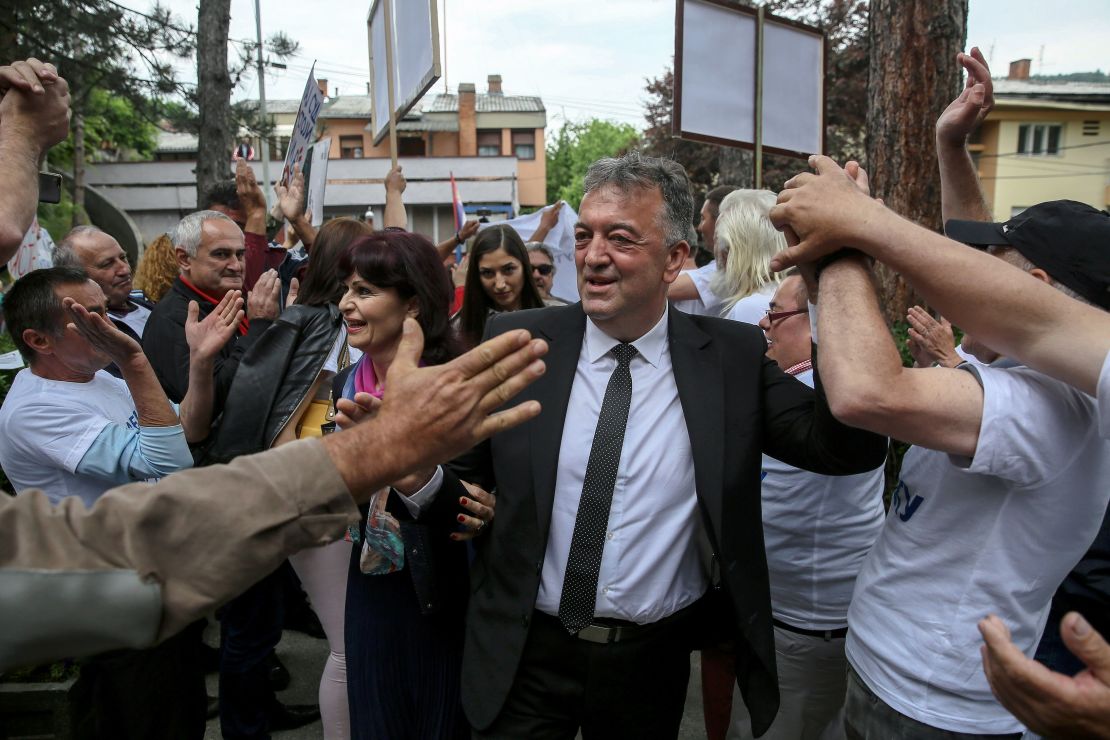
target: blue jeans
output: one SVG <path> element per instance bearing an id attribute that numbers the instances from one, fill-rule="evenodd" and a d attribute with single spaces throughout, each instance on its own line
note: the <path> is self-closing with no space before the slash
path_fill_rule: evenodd
<path id="1" fill-rule="evenodd" d="M 869 689 L 849 664 L 844 716 L 845 733 L 848 740 L 955 740 L 973 740 L 981 738 L 1010 738 L 1017 740 L 1021 737 L 1021 733 L 1001 735 L 987 735 L 955 732 L 936 728 L 903 715 L 886 704 Z"/>
<path id="2" fill-rule="evenodd" d="M 280 641 L 284 617 L 283 574 L 280 569 L 261 580 L 226 605 L 220 614 L 221 630 L 221 652 L 219 689 L 220 723 L 223 736 L 229 740 L 269 738 L 269 715 L 277 700 L 269 682 L 266 658 Z"/>

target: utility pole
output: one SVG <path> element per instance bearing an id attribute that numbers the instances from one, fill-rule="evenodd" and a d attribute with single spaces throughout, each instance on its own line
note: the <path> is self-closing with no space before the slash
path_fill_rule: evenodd
<path id="1" fill-rule="evenodd" d="M 257 68 L 259 91 L 259 104 L 260 118 L 263 128 L 260 145 L 262 158 L 263 180 L 262 190 L 266 202 L 267 212 L 269 209 L 269 195 L 271 186 L 269 146 L 267 132 L 269 121 L 266 104 L 264 73 L 263 46 L 260 11 L 260 0 L 255 0 L 256 27 L 257 41 Z"/>

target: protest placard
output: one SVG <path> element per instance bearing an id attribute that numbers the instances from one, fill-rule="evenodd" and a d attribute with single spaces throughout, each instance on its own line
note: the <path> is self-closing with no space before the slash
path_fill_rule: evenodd
<path id="1" fill-rule="evenodd" d="M 393 71 L 393 116 L 397 121 L 410 110 L 441 76 L 437 0 L 374 0 L 368 15 L 368 35 L 372 89 L 372 121 L 371 130 L 374 143 L 378 144 L 389 132 L 390 112 L 388 84 L 390 67 Z M 387 40 L 387 11 L 391 11 L 392 32 Z"/>
<path id="2" fill-rule="evenodd" d="M 303 170 L 306 184 L 306 196 L 305 213 L 309 218 L 313 226 L 319 227 L 324 221 L 324 208 L 328 166 L 328 157 L 331 145 L 331 138 L 327 137 L 310 146 L 306 157 Z"/>
<path id="3" fill-rule="evenodd" d="M 314 78 L 314 64 L 312 71 L 310 71 L 298 110 L 282 173 L 278 182 L 282 185 L 287 185 L 296 165 L 304 167 L 306 154 L 314 139 L 316 123 L 324 101 L 324 95 Z"/>

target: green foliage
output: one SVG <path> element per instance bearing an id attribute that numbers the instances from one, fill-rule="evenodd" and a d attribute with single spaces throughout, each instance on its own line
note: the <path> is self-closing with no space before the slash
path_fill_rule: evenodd
<path id="1" fill-rule="evenodd" d="M 66 660 L 38 666 L 19 668 L 0 674 L 0 682 L 9 683 L 60 683 L 79 676 L 80 672 L 79 665 L 70 660 Z"/>
<path id="2" fill-rule="evenodd" d="M 74 222 L 73 218 L 75 207 L 71 197 L 69 188 L 63 187 L 61 193 L 61 201 L 57 204 L 39 203 L 37 215 L 40 226 L 46 229 L 52 238 L 56 241 L 69 231 Z M 1 335 L 6 338 L 7 334 Z"/>
<path id="3" fill-rule="evenodd" d="M 546 153 L 547 177 L 547 203 L 563 200 L 577 211 L 582 197 L 582 181 L 590 164 L 600 158 L 621 155 L 639 143 L 639 135 L 633 125 L 598 119 L 593 119 L 583 122 L 565 123 L 553 140 L 549 141 Z"/>
<path id="4" fill-rule="evenodd" d="M 150 111 L 157 108 L 153 101 L 140 103 L 141 111 L 131 99 L 113 95 L 103 89 L 98 88 L 89 91 L 84 113 L 86 156 L 88 161 L 118 161 L 122 159 L 150 160 L 157 146 L 157 128 L 151 121 Z M 71 172 L 73 165 L 73 134 L 72 129 L 67 139 L 50 150 L 49 156 L 51 165 Z"/>

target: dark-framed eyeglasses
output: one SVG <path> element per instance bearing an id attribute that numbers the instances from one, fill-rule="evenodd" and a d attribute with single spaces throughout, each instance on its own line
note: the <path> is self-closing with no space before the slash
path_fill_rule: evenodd
<path id="1" fill-rule="evenodd" d="M 804 308 L 788 311 L 781 311 L 777 312 L 767 309 L 764 313 L 769 325 L 773 325 L 774 322 L 799 314 L 808 313 L 808 308 Z"/>
<path id="2" fill-rule="evenodd" d="M 552 274 L 554 270 L 554 266 L 551 264 L 537 264 L 532 266 L 533 272 L 538 272 L 542 276 L 548 276 Z"/>

